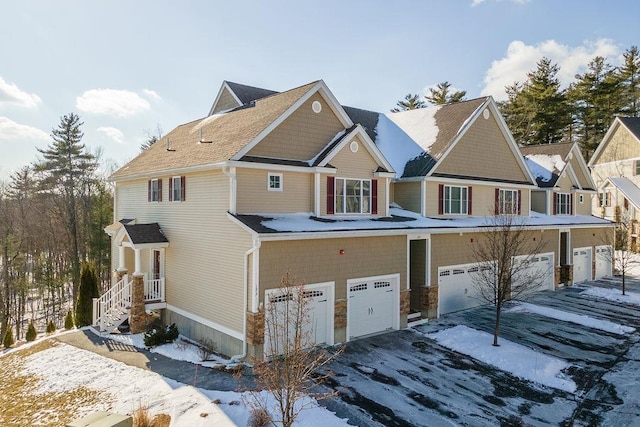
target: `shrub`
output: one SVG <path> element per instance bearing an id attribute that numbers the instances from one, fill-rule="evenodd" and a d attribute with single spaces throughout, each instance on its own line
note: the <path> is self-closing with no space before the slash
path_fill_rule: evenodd
<path id="1" fill-rule="evenodd" d="M 211 355 L 215 354 L 216 350 L 216 344 L 209 338 L 204 338 L 198 342 L 198 354 L 202 362 L 203 361 L 207 361 Z"/>
<path id="2" fill-rule="evenodd" d="M 174 323 L 164 328 L 153 329 L 149 331 L 144 334 L 144 342 L 147 347 L 152 347 L 164 344 L 173 342 L 178 338 L 179 332 L 177 327 Z"/>
<path id="3" fill-rule="evenodd" d="M 5 348 L 6 349 L 14 345 L 14 340 L 11 327 L 8 327 L 5 334 L 3 341 L 3 344 Z"/>
<path id="4" fill-rule="evenodd" d="M 75 324 L 79 327 L 91 325 L 92 321 L 93 303 L 93 298 L 99 297 L 98 280 L 94 269 L 91 264 L 84 263 L 81 272 L 80 283 L 76 305 Z"/>
<path id="5" fill-rule="evenodd" d="M 253 427 L 264 427 L 272 424 L 271 418 L 268 412 L 264 408 L 260 407 L 251 408 L 248 422 L 248 426 Z"/>
<path id="6" fill-rule="evenodd" d="M 26 342 L 30 342 L 34 341 L 37 337 L 37 332 L 33 323 L 33 321 L 32 320 L 29 324 L 26 334 Z"/>
<path id="7" fill-rule="evenodd" d="M 50 320 L 47 325 L 46 329 L 46 333 L 49 334 L 55 332 L 57 328 L 53 321 L 54 320 Z"/>
<path id="8" fill-rule="evenodd" d="M 67 330 L 69 330 L 73 328 L 74 326 L 73 316 L 71 311 L 69 310 L 65 318 L 64 327 Z"/>

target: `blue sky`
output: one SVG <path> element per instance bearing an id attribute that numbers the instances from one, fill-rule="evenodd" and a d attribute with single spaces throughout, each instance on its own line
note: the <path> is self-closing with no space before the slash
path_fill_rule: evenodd
<path id="1" fill-rule="evenodd" d="M 629 0 L 428 0 L 380 1 L 376 0 L 272 1 L 90 1 L 86 0 L 36 1 L 0 0 L 0 179 L 37 158 L 36 147 L 45 148 L 50 142 L 49 134 L 64 113 L 77 112 L 84 122 L 84 142 L 91 150 L 102 149 L 104 166 L 122 165 L 138 153 L 146 131 L 160 125 L 166 134 L 178 124 L 206 116 L 223 79 L 276 90 L 285 90 L 322 78 L 342 104 L 385 112 L 408 93 L 423 93 L 438 82 L 449 81 L 455 88 L 466 90 L 468 98 L 492 94 L 497 100 L 504 98 L 504 86 L 526 78 L 526 74 L 545 55 L 561 66 L 560 80 L 568 83 L 596 55 L 606 56 L 613 65 L 619 64 L 623 51 L 640 43 L 639 31 L 640 2 Z"/>

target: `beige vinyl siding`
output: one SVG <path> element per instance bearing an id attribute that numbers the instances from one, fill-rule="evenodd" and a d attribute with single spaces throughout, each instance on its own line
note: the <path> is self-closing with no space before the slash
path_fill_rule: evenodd
<path id="1" fill-rule="evenodd" d="M 223 89 L 219 99 L 213 111 L 213 115 L 214 114 L 234 108 L 240 105 L 233 96 L 229 90 L 225 87 Z"/>
<path id="2" fill-rule="evenodd" d="M 556 182 L 556 186 L 555 190 L 556 192 L 560 192 L 569 193 L 573 187 L 573 183 L 569 176 L 565 174 Z"/>
<path id="3" fill-rule="evenodd" d="M 243 304 L 243 289 L 244 253 L 253 246 L 250 235 L 227 218 L 229 194 L 229 179 L 221 171 L 186 175 L 186 202 L 168 202 L 168 176 L 163 177 L 163 203 L 147 203 L 147 180 L 118 182 L 116 194 L 117 218 L 136 218 L 139 223 L 158 222 L 170 243 L 165 252 L 165 270 L 167 303 L 238 332 L 242 332 L 244 311 Z M 142 260 L 144 266 L 149 261 Z"/>
<path id="4" fill-rule="evenodd" d="M 587 247 L 591 247 L 599 245 L 613 244 L 613 228 L 606 227 L 608 228 L 595 228 L 573 229 L 571 230 L 570 237 L 571 248 Z"/>
<path id="5" fill-rule="evenodd" d="M 395 188 L 394 190 L 395 202 L 403 208 L 417 213 L 421 213 L 421 182 L 398 182 L 394 184 Z"/>
<path id="6" fill-rule="evenodd" d="M 313 212 L 313 185 L 314 175 L 310 173 L 305 173 L 281 171 L 272 171 L 260 169 L 236 169 L 237 182 L 237 213 L 276 213 L 299 212 Z M 269 172 L 282 174 L 282 191 L 268 191 L 268 176 Z"/>
<path id="7" fill-rule="evenodd" d="M 346 299 L 346 283 L 348 279 L 396 273 L 400 273 L 401 289 L 406 289 L 407 253 L 407 236 L 397 236 L 340 238 L 263 242 L 260 249 L 260 297 L 262 302 L 265 290 L 278 287 L 284 274 L 288 272 L 295 281 L 308 284 L 335 281 L 335 299 Z M 340 255 L 340 250 L 344 250 L 344 254 Z"/>
<path id="8" fill-rule="evenodd" d="M 310 160 L 323 150 L 339 131 L 345 128 L 319 93 L 312 96 L 253 148 L 248 152 L 248 156 L 254 156 L 271 158 L 301 160 L 306 161 Z M 322 106 L 321 113 L 314 113 L 311 106 L 314 101 L 320 102 Z"/>
<path id="9" fill-rule="evenodd" d="M 498 187 L 494 185 L 485 185 L 476 182 L 470 185 L 464 185 L 462 186 L 472 187 L 472 216 L 488 216 L 493 215 L 495 208 L 495 192 L 496 188 L 517 190 L 517 188 L 513 188 L 506 185 Z M 427 205 L 426 216 L 438 216 L 439 212 L 439 184 L 450 185 L 459 185 L 457 184 L 432 182 L 427 182 Z M 529 216 L 529 208 L 530 190 L 526 189 L 521 189 L 521 216 Z"/>
<path id="10" fill-rule="evenodd" d="M 587 188 L 591 188 L 593 184 L 589 182 L 589 179 L 588 179 L 580 166 L 580 160 L 574 156 L 569 162 L 572 168 L 581 187 L 585 189 Z"/>
<path id="11" fill-rule="evenodd" d="M 472 263 L 482 261 L 473 257 L 473 245 L 477 245 L 483 238 L 483 233 L 453 233 L 451 234 L 437 234 L 431 236 L 431 262 L 430 279 L 432 285 L 437 285 L 438 281 L 438 267 L 452 265 Z M 557 230 L 546 230 L 544 231 L 530 231 L 524 241 L 531 240 L 531 246 L 525 245 L 525 252 L 519 255 L 527 255 L 526 248 L 538 244 L 541 238 L 544 244 L 540 253 L 549 252 L 553 252 L 557 265 L 558 237 Z M 535 242 L 531 239 L 536 238 Z"/>
<path id="12" fill-rule="evenodd" d="M 640 142 L 622 126 L 617 126 L 616 130 L 611 137 L 607 145 L 601 153 L 595 164 L 600 164 L 610 162 L 617 162 L 625 159 L 636 158 L 640 158 Z"/>
<path id="13" fill-rule="evenodd" d="M 591 199 L 592 195 L 589 193 L 577 193 L 574 195 L 575 201 L 575 213 L 578 215 L 591 215 L 591 205 L 592 207 Z M 583 201 L 584 202 L 580 203 L 580 195 L 584 196 L 583 197 Z"/>
<path id="14" fill-rule="evenodd" d="M 519 153 L 514 154 L 510 148 L 495 119 L 492 114 L 489 119 L 485 119 L 481 116 L 477 119 L 449 154 L 437 164 L 434 173 L 480 177 L 503 180 L 520 181 L 528 181 L 529 179 L 522 170 L 516 158 Z"/>

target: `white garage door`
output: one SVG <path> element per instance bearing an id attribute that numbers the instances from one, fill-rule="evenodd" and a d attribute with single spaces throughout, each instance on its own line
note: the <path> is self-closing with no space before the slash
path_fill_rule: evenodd
<path id="1" fill-rule="evenodd" d="M 269 356 L 283 353 L 289 343 L 293 342 L 298 324 L 302 329 L 301 335 L 305 348 L 318 344 L 333 344 L 333 326 L 334 282 L 324 283 L 304 286 L 303 297 L 305 301 L 305 307 L 301 310 L 302 315 L 297 315 L 298 302 L 297 297 L 293 292 L 286 294 L 281 289 L 267 290 L 265 294 L 266 305 L 265 310 L 265 338 L 264 353 Z"/>
<path id="2" fill-rule="evenodd" d="M 441 315 L 474 307 L 487 303 L 478 297 L 478 293 L 473 283 L 472 274 L 480 268 L 479 264 L 474 263 L 472 264 L 466 264 L 441 267 L 438 270 L 438 314 Z"/>
<path id="3" fill-rule="evenodd" d="M 592 250 L 589 246 L 584 248 L 575 248 L 573 251 L 573 283 L 579 283 L 584 281 L 591 280 L 592 274 L 591 256 Z"/>
<path id="4" fill-rule="evenodd" d="M 349 340 L 355 338 L 388 330 L 399 328 L 399 274 L 347 280 L 348 302 L 347 332 Z"/>
<path id="5" fill-rule="evenodd" d="M 513 285 L 526 284 L 523 288 L 527 288 L 517 297 L 525 297 L 541 290 L 551 290 L 555 289 L 554 282 L 555 273 L 554 272 L 554 255 L 552 252 L 531 256 L 522 256 L 514 257 L 515 263 L 528 261 L 528 265 L 521 269 L 517 267 L 514 268 L 514 274 L 518 277 L 513 277 Z"/>
<path id="6" fill-rule="evenodd" d="M 597 279 L 606 276 L 612 276 L 612 247 L 609 245 L 603 245 L 601 246 L 596 246 L 596 260 L 595 279 Z"/>

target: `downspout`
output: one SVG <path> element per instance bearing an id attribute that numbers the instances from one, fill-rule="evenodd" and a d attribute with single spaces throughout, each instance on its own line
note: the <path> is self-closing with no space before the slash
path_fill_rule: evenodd
<path id="1" fill-rule="evenodd" d="M 247 317 L 248 295 L 248 260 L 249 256 L 257 252 L 262 244 L 257 236 L 253 241 L 253 246 L 245 252 L 244 257 L 243 301 L 243 349 L 241 354 L 234 355 L 230 359 L 231 363 L 236 363 L 240 360 L 246 358 L 247 352 Z M 253 283 L 254 299 L 257 292 L 257 282 L 254 277 Z M 256 306 L 256 301 L 254 301 L 252 305 Z M 255 273 L 255 267 L 254 269 L 254 275 Z"/>

